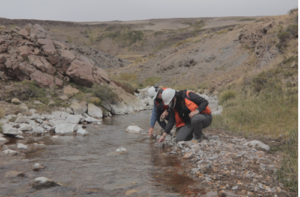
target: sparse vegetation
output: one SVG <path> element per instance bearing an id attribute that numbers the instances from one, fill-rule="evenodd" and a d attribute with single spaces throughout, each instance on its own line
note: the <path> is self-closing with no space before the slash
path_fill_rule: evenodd
<path id="1" fill-rule="evenodd" d="M 219 104 L 221 104 L 231 99 L 234 99 L 236 96 L 236 92 L 233 90 L 229 90 L 222 92 L 222 94 L 220 96 Z"/>
<path id="2" fill-rule="evenodd" d="M 127 92 L 133 95 L 135 91 L 135 89 L 131 86 L 133 85 L 128 84 L 130 83 L 116 81 L 112 80 L 116 85 L 122 88 Z"/>
<path id="3" fill-rule="evenodd" d="M 67 41 L 68 43 L 72 43 L 73 42 L 73 38 L 72 40 L 71 36 L 67 36 Z"/>
<path id="4" fill-rule="evenodd" d="M 150 86 L 160 82 L 161 78 L 162 77 L 150 77 L 146 79 L 145 79 L 143 83 L 145 86 Z"/>
<path id="5" fill-rule="evenodd" d="M 277 178 L 282 182 L 283 182 L 284 186 L 288 188 L 292 191 L 298 191 L 298 130 L 291 130 L 289 133 L 288 138 L 282 146 L 276 148 L 284 153 L 283 159 L 281 164 L 281 168 L 277 171 Z"/>
<path id="6" fill-rule="evenodd" d="M 0 110 L 0 118 L 1 120 L 4 116 L 4 112 L 1 108 Z"/>

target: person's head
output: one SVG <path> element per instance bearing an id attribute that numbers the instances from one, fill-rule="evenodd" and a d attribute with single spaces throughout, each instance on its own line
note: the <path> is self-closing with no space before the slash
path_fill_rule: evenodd
<path id="1" fill-rule="evenodd" d="M 152 99 L 160 98 L 158 97 L 159 95 L 159 88 L 156 86 L 151 86 L 148 90 L 148 96 Z M 161 99 L 161 94 L 160 97 Z"/>
<path id="2" fill-rule="evenodd" d="M 176 91 L 174 89 L 168 88 L 169 89 L 165 89 L 162 93 L 162 98 L 164 102 L 164 105 L 169 105 L 170 108 L 174 108 L 175 107 L 176 99 L 176 95 L 175 97 Z"/>

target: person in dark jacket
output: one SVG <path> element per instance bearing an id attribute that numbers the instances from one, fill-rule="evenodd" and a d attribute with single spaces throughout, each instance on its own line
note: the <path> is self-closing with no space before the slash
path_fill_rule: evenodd
<path id="1" fill-rule="evenodd" d="M 154 126 L 157 120 L 158 123 L 161 127 L 164 130 L 167 124 L 165 121 L 165 119 L 169 119 L 167 118 L 168 114 L 167 111 L 168 105 L 164 105 L 164 103 L 162 100 L 162 93 L 166 88 L 160 88 L 157 86 L 151 86 L 148 90 L 148 95 L 152 100 L 153 98 L 153 108 L 150 123 L 150 127 L 148 132 L 149 138 L 154 132 Z"/>
<path id="2" fill-rule="evenodd" d="M 173 89 L 166 89 L 162 94 L 162 98 L 165 105 L 169 104 L 169 119 L 168 123 L 165 128 L 164 133 L 158 141 L 163 142 L 168 134 L 169 134 L 175 123 L 177 128 L 178 132 L 176 136 L 176 141 L 187 141 L 193 139 L 199 142 L 201 142 L 205 137 L 202 132 L 202 129 L 208 127 L 212 122 L 212 117 L 210 108 L 208 106 L 208 101 L 193 92 L 184 90 L 178 91 L 178 92 Z"/>

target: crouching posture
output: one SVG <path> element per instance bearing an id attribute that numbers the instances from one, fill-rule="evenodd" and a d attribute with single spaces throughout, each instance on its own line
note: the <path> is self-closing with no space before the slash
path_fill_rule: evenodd
<path id="1" fill-rule="evenodd" d="M 164 105 L 164 103 L 162 100 L 162 93 L 166 88 L 161 88 L 154 86 L 153 86 L 148 89 L 148 95 L 152 100 L 153 98 L 154 106 L 152 112 L 150 123 L 150 128 L 148 132 L 149 138 L 154 132 L 154 126 L 157 121 L 160 126 L 164 130 L 167 124 L 166 125 L 165 118 L 167 121 L 168 117 L 168 113 L 167 111 L 168 105 Z"/>
<path id="2" fill-rule="evenodd" d="M 169 105 L 169 119 L 168 123 L 165 128 L 164 133 L 158 141 L 163 142 L 165 138 L 170 132 L 176 122 L 177 132 L 176 141 L 186 141 L 194 139 L 200 143 L 205 137 L 201 129 L 208 127 L 212 122 L 212 117 L 210 108 L 208 106 L 208 101 L 193 92 L 184 90 L 178 91 L 178 92 L 173 89 L 166 89 L 162 94 L 162 98 L 165 105 Z"/>

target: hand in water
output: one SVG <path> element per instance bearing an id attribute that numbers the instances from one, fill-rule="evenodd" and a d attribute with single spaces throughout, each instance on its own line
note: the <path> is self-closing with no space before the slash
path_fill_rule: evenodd
<path id="1" fill-rule="evenodd" d="M 159 142 L 164 142 L 165 138 L 163 135 L 162 135 L 158 141 Z"/>
<path id="2" fill-rule="evenodd" d="M 151 137 L 152 134 L 153 136 L 153 128 L 151 127 L 148 132 L 148 136 Z"/>

